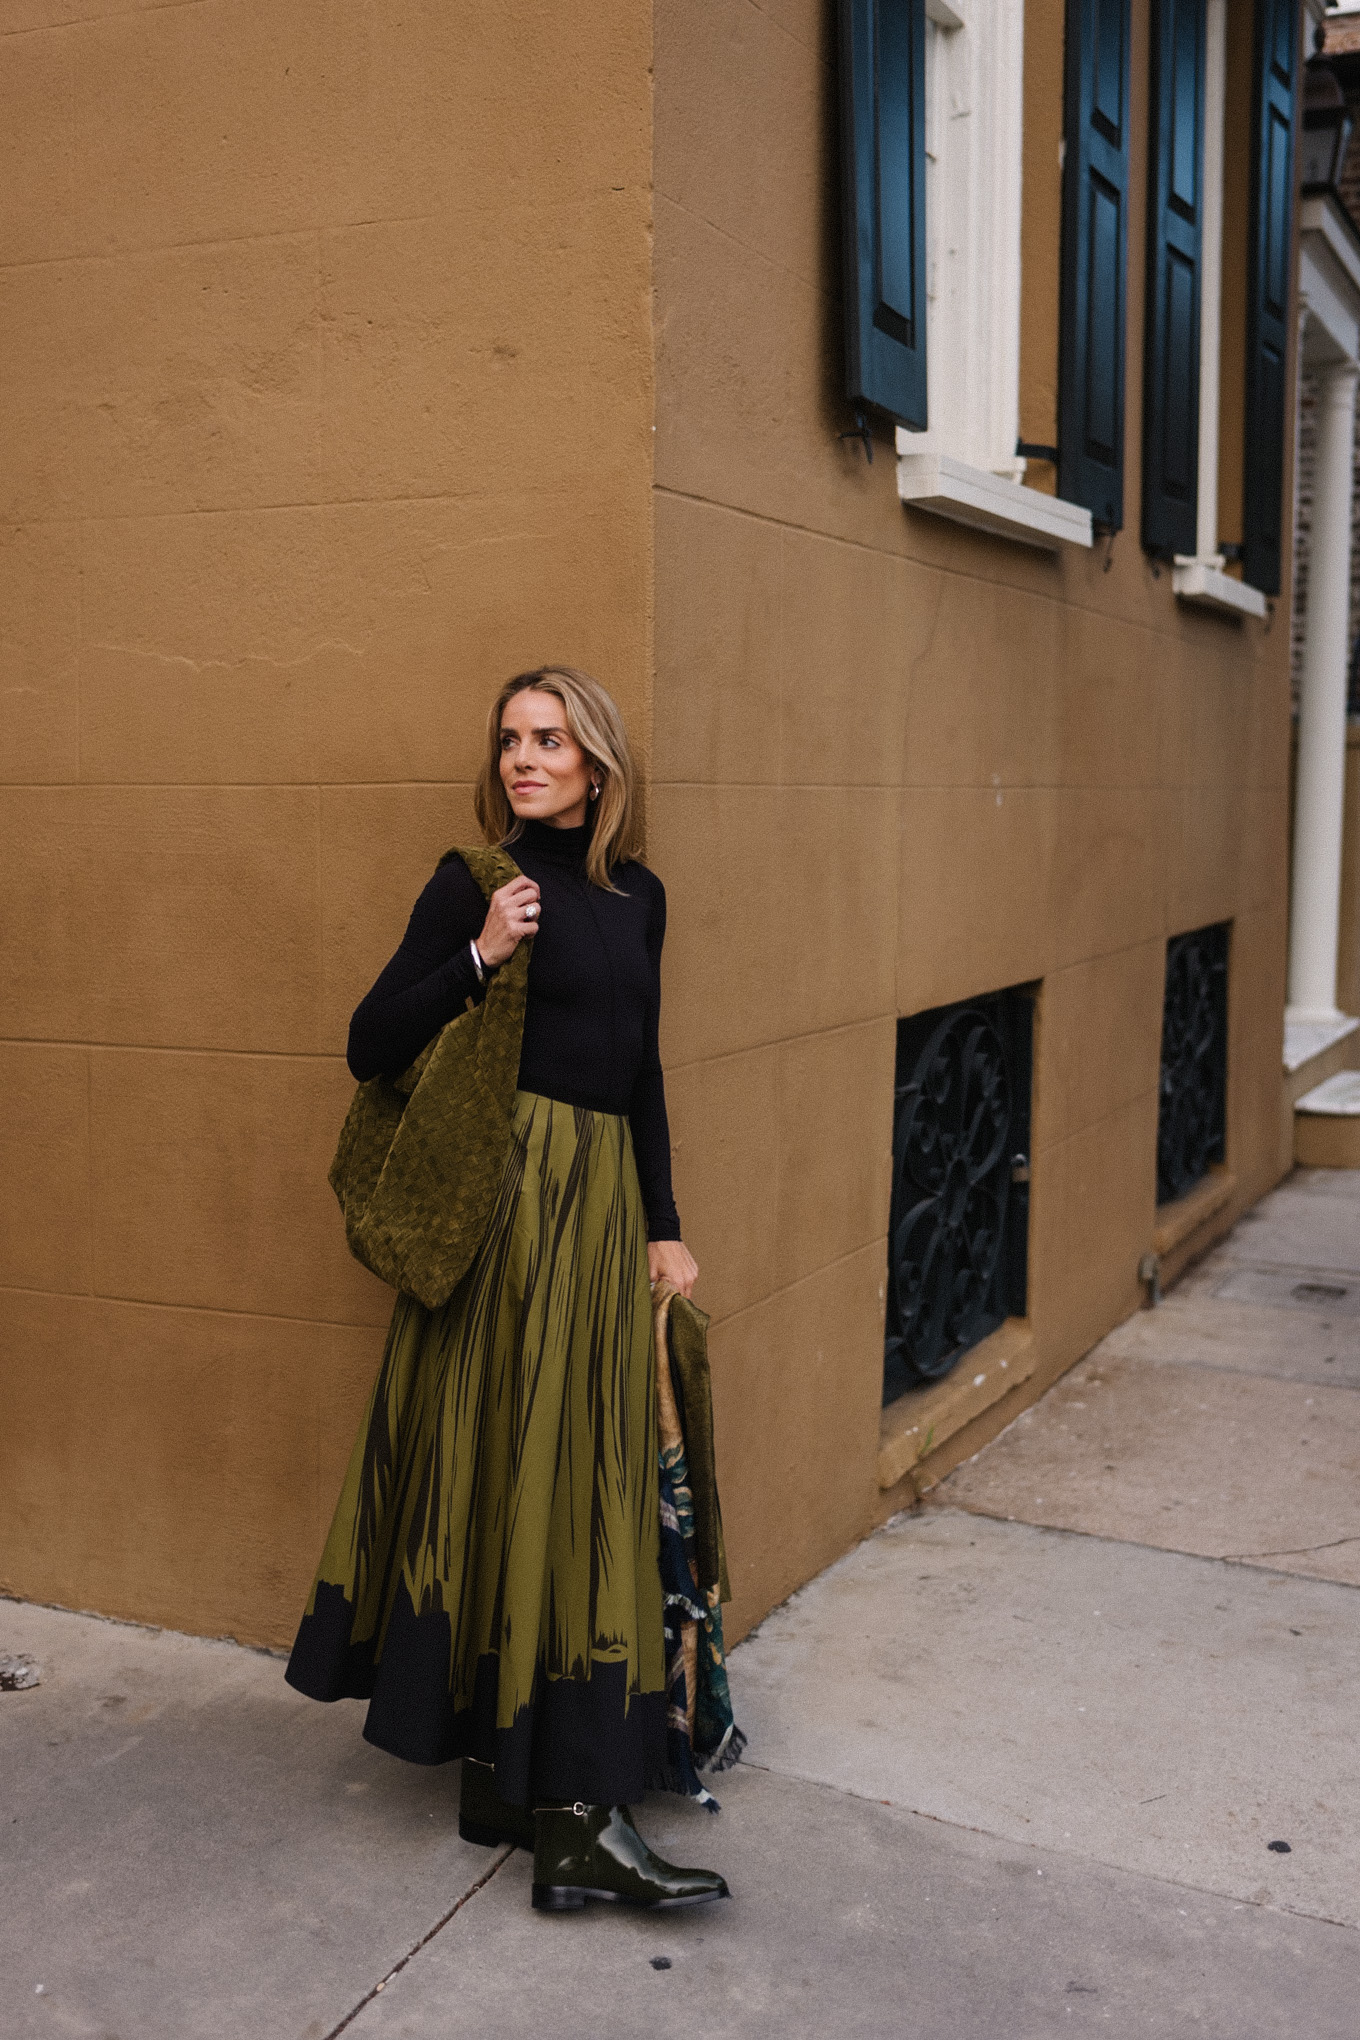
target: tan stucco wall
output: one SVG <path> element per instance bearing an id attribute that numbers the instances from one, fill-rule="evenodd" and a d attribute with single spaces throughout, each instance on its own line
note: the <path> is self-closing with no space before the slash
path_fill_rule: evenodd
<path id="1" fill-rule="evenodd" d="M 711 1311 L 721 1470 L 739 1630 L 912 1493 L 875 1487 L 895 1017 L 1027 980 L 1043 980 L 1036 1025 L 1030 1297 L 1039 1361 L 1029 1385 L 950 1442 L 951 1457 L 975 1448 L 1142 1299 L 1136 1269 L 1154 1234 L 1156 1098 L 1165 939 L 1172 933 L 1232 918 L 1230 1164 L 1238 1186 L 1220 1227 L 1277 1174 L 1284 957 L 1288 630 L 1186 610 L 1137 544 L 1148 6 L 1135 0 L 1125 529 L 1112 548 L 1052 557 L 902 509 L 886 434 L 868 468 L 842 398 L 833 31 L 831 0 L 677 0 L 658 13 L 656 46 L 657 614 L 653 844 L 672 901 L 665 1024 L 680 1207 Z M 1024 319 L 1025 427 L 1051 426 L 1053 374 L 1035 355 L 1047 322 L 1041 305 Z M 1053 252 L 1056 182 L 1034 181 L 1024 245 Z M 1048 49 L 1054 23 L 1036 6 L 1030 30 Z"/>
<path id="2" fill-rule="evenodd" d="M 605 675 L 645 737 L 651 662 L 650 12 L 640 4 L 380 7 L 361 0 L 203 0 L 173 7 L 24 0 L 0 31 L 0 430 L 0 818 L 5 966 L 0 985 L 0 1586 L 28 1596 L 276 1643 L 291 1636 L 375 1365 L 390 1296 L 348 1259 L 325 1171 L 351 1086 L 341 1061 L 348 1011 L 392 946 L 438 851 L 470 831 L 468 795 L 487 697 L 508 671 L 556 657 Z"/>
<path id="3" fill-rule="evenodd" d="M 1018 981 L 1038 980 L 1031 1289 L 1039 1390 L 1139 1299 L 1136 1262 L 1151 1242 L 1161 964 L 1167 933 L 1233 916 L 1231 1155 L 1239 1207 L 1274 1174 L 1280 1099 L 1287 631 L 1181 612 L 1136 545 L 1145 4 L 1137 4 L 1126 526 L 1112 551 L 1056 560 L 901 509 L 886 438 L 867 468 L 842 399 L 831 0 L 678 0 L 658 13 L 654 198 L 649 19 L 636 8 L 405 9 L 228 0 L 118 11 L 32 0 L 0 45 L 4 469 L 0 484 L 0 749 L 5 870 L 0 1123 L 0 1586 L 36 1597 L 265 1641 L 289 1638 L 376 1360 L 389 1297 L 347 1259 L 324 1172 L 347 1096 L 343 1028 L 439 849 L 465 833 L 482 703 L 504 672 L 552 656 L 593 666 L 614 686 L 651 757 L 652 856 L 671 893 L 665 1034 L 680 1203 L 710 1311 L 736 1632 L 908 1495 L 875 1488 L 895 1017 Z M 1042 302 L 1025 313 L 1024 429 L 1048 438 L 1053 383 Z M 1038 288 L 1051 288 L 1057 181 L 1031 178 L 1025 232 Z M 1013 1411 L 1003 1405 L 950 1442 L 969 1449 Z M 1050 48 L 1056 0 L 1034 0 L 1032 34 Z"/>

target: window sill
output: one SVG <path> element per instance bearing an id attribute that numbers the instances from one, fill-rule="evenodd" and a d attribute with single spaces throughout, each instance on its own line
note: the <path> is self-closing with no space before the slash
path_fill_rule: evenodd
<path id="1" fill-rule="evenodd" d="M 903 503 L 991 533 L 1051 551 L 1069 544 L 1090 547 L 1093 542 L 1091 513 L 1084 508 L 975 467 L 946 454 L 904 454 L 897 461 L 898 493 Z"/>
<path id="2" fill-rule="evenodd" d="M 942 1380 L 909 1391 L 886 1408 L 881 1415 L 877 1473 L 879 1489 L 887 1491 L 968 1424 L 1032 1376 L 1037 1358 L 1034 1335 L 1027 1320 L 1009 1319 L 960 1359 L 955 1369 Z"/>
<path id="3" fill-rule="evenodd" d="M 1170 1255 L 1231 1200 L 1237 1188 L 1235 1174 L 1222 1164 L 1212 1165 L 1207 1176 L 1179 1198 L 1158 1207 L 1152 1239 L 1153 1250 L 1160 1257 Z"/>
<path id="4" fill-rule="evenodd" d="M 1197 605 L 1216 609 L 1237 617 L 1248 616 L 1263 618 L 1267 611 L 1267 599 L 1260 591 L 1225 573 L 1209 560 L 1179 557 L 1173 567 L 1173 591 L 1178 598 Z"/>

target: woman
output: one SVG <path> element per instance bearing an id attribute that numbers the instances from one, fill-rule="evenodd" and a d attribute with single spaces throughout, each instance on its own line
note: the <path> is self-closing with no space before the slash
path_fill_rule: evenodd
<path id="1" fill-rule="evenodd" d="M 348 1060 L 356 1079 L 399 1075 L 531 940 L 510 1153 L 492 1217 L 467 1273 L 437 1311 L 399 1292 L 379 1375 L 287 1673 L 290 1683 L 317 1698 L 370 1697 L 366 1739 L 417 1763 L 463 1758 L 459 1829 L 466 1839 L 534 1847 L 533 1905 L 574 1909 L 593 1896 L 647 1905 L 695 1903 L 727 1894 L 720 1876 L 664 1864 L 637 1835 L 627 1804 L 665 1771 L 666 1727 L 654 1356 L 649 1282 L 666 1278 L 687 1297 L 698 1273 L 675 1214 L 658 1026 L 665 890 L 640 861 L 632 758 L 619 710 L 597 681 L 571 668 L 544 668 L 509 681 L 492 707 L 475 811 L 488 843 L 506 845 L 521 873 L 486 897 L 458 856 L 442 863 L 416 904 L 402 944 L 352 1018 Z"/>

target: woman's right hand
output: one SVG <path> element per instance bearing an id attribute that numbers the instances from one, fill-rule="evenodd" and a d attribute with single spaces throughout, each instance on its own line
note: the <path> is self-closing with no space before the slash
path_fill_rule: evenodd
<path id="1" fill-rule="evenodd" d="M 495 967 L 507 961 L 523 938 L 537 932 L 540 895 L 538 884 L 521 874 L 491 894 L 483 929 L 476 939 L 477 950 L 487 966 Z"/>

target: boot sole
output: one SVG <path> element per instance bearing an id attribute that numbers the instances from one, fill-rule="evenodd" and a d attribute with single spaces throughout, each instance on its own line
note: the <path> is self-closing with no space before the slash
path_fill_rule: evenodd
<path id="1" fill-rule="evenodd" d="M 671 1910 L 703 1904 L 731 1895 L 726 1892 L 706 1892 L 647 1901 L 629 1898 L 621 1894 L 601 1888 L 552 1886 L 534 1883 L 531 1892 L 532 1909 L 553 1912 L 561 1912 L 582 1909 L 588 1900 L 628 1905 L 647 1910 Z"/>

